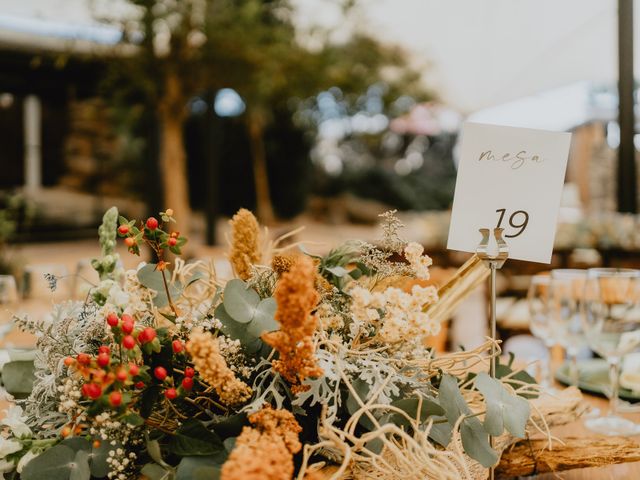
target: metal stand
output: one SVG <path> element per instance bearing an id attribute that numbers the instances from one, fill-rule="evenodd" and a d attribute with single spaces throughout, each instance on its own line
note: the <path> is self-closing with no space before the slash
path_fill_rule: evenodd
<path id="1" fill-rule="evenodd" d="M 502 236 L 503 228 L 493 228 L 493 234 L 498 246 L 498 252 L 496 256 L 490 256 L 488 252 L 490 233 L 490 229 L 484 228 L 479 230 L 482 235 L 482 239 L 476 250 L 478 256 L 490 270 L 490 319 L 491 337 L 494 342 L 491 347 L 490 372 L 491 378 L 495 378 L 496 357 L 496 347 L 495 343 L 497 334 L 496 317 L 496 273 L 504 264 L 508 257 L 508 246 Z M 490 471 L 489 479 L 494 480 L 494 469 L 493 466 Z M 490 443 L 493 448 L 494 445 L 494 438 L 490 436 Z"/>

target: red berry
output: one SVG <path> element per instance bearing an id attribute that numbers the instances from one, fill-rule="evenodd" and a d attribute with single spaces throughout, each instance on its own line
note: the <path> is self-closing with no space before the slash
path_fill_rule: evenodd
<path id="1" fill-rule="evenodd" d="M 140 381 L 136 383 L 135 386 L 138 389 L 143 389 L 145 386 L 144 382 Z"/>
<path id="2" fill-rule="evenodd" d="M 77 355 L 77 362 L 82 365 L 89 365 L 91 361 L 91 357 L 87 354 L 85 353 L 81 353 Z"/>
<path id="3" fill-rule="evenodd" d="M 190 377 L 190 378 L 194 377 L 195 373 L 195 370 L 191 367 L 186 367 L 184 373 L 186 377 Z"/>
<path id="4" fill-rule="evenodd" d="M 81 392 L 84 397 L 88 397 L 89 395 L 89 384 L 85 383 L 86 384 L 83 384 L 81 388 Z"/>
<path id="5" fill-rule="evenodd" d="M 75 360 L 71 357 L 66 357 L 64 360 L 64 365 L 68 367 L 74 364 Z"/>
<path id="6" fill-rule="evenodd" d="M 187 390 L 187 391 L 192 389 L 193 387 L 194 382 L 192 378 L 190 377 L 185 377 L 182 381 L 182 385 L 183 389 Z"/>
<path id="7" fill-rule="evenodd" d="M 175 399 L 178 395 L 176 389 L 174 388 L 168 388 L 165 392 L 164 394 L 167 399 L 171 400 Z"/>
<path id="8" fill-rule="evenodd" d="M 149 217 L 146 222 L 146 225 L 148 229 L 153 230 L 157 229 L 159 224 L 157 219 L 153 217 Z"/>
<path id="9" fill-rule="evenodd" d="M 102 346 L 100 346 L 98 350 L 99 353 L 103 353 L 110 354 L 110 349 L 108 346 L 104 345 Z"/>
<path id="10" fill-rule="evenodd" d="M 178 242 L 176 238 L 172 237 L 167 240 L 167 244 L 171 247 L 175 246 Z"/>
<path id="11" fill-rule="evenodd" d="M 123 224 L 118 227 L 118 232 L 119 234 L 124 236 L 125 235 L 129 232 L 129 227 L 127 224 Z"/>
<path id="12" fill-rule="evenodd" d="M 113 391 L 109 396 L 109 402 L 111 406 L 116 407 L 120 406 L 122 402 L 122 395 L 121 393 L 117 391 Z"/>
<path id="13" fill-rule="evenodd" d="M 139 367 L 138 366 L 134 364 L 130 364 L 129 367 L 129 373 L 131 376 L 135 376 L 138 375 L 139 371 Z"/>
<path id="14" fill-rule="evenodd" d="M 128 376 L 127 371 L 123 369 L 119 369 L 116 374 L 117 381 L 124 382 L 127 380 Z"/>
<path id="15" fill-rule="evenodd" d="M 108 366 L 110 362 L 110 358 L 109 354 L 105 353 L 99 353 L 97 357 L 97 363 L 100 367 L 104 367 Z"/>
<path id="16" fill-rule="evenodd" d="M 175 340 L 172 342 L 172 346 L 174 353 L 179 353 L 183 351 L 184 347 L 181 341 L 179 340 Z"/>
<path id="17" fill-rule="evenodd" d="M 108 325 L 112 327 L 116 327 L 118 325 L 119 321 L 118 316 L 114 313 L 110 313 L 107 317 L 107 321 Z"/>
<path id="18" fill-rule="evenodd" d="M 130 334 L 133 332 L 134 328 L 134 324 L 133 320 L 127 320 L 122 322 L 122 331 L 126 334 Z"/>
<path id="19" fill-rule="evenodd" d="M 123 338 L 122 343 L 123 347 L 129 350 L 133 349 L 135 347 L 136 343 L 136 342 L 133 336 L 129 335 L 128 335 Z"/>
<path id="20" fill-rule="evenodd" d="M 125 245 L 130 248 L 134 246 L 136 243 L 135 239 L 132 237 L 126 237 L 124 241 Z"/>
<path id="21" fill-rule="evenodd" d="M 90 383 L 87 388 L 87 392 L 89 397 L 95 400 L 99 398 L 102 394 L 102 388 L 98 385 L 94 383 Z"/>
<path id="22" fill-rule="evenodd" d="M 156 338 L 156 332 L 154 328 L 150 327 L 146 327 L 138 336 L 138 340 L 142 343 L 148 343 L 152 341 Z"/>
<path id="23" fill-rule="evenodd" d="M 163 381 L 164 381 L 167 376 L 167 372 L 165 368 L 160 366 L 154 369 L 154 375 L 158 380 Z"/>

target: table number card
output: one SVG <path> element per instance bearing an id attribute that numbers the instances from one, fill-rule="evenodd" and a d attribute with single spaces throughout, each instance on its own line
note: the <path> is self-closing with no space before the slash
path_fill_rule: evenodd
<path id="1" fill-rule="evenodd" d="M 479 229 L 500 227 L 504 228 L 503 236 L 509 247 L 509 258 L 550 264 L 571 137 L 569 133 L 470 123 L 463 125 L 461 149 L 447 249 L 475 252 L 481 237 Z"/>

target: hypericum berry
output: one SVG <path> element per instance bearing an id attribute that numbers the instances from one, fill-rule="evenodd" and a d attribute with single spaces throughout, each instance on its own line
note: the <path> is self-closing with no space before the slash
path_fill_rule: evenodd
<path id="1" fill-rule="evenodd" d="M 98 385 L 94 383 L 90 383 L 87 388 L 87 392 L 89 397 L 94 400 L 98 399 L 102 394 L 102 388 Z"/>
<path id="2" fill-rule="evenodd" d="M 145 386 L 144 382 L 140 381 L 136 383 L 135 386 L 138 389 L 143 389 Z"/>
<path id="3" fill-rule="evenodd" d="M 119 369 L 116 374 L 116 379 L 121 382 L 125 382 L 127 380 L 128 376 L 127 371 L 124 369 Z"/>
<path id="4" fill-rule="evenodd" d="M 168 388 L 165 392 L 164 394 L 167 399 L 172 400 L 176 398 L 178 396 L 177 391 L 175 388 Z"/>
<path id="5" fill-rule="evenodd" d="M 139 333 L 138 338 L 139 341 L 144 344 L 153 341 L 156 337 L 156 331 L 154 328 L 150 327 L 146 327 L 144 330 Z"/>
<path id="6" fill-rule="evenodd" d="M 190 378 L 194 377 L 195 373 L 195 370 L 191 367 L 186 367 L 184 373 L 186 377 L 190 377 Z"/>
<path id="7" fill-rule="evenodd" d="M 94 440 L 92 444 L 92 445 L 94 449 L 98 449 L 101 445 L 101 444 L 100 440 Z"/>
<path id="8" fill-rule="evenodd" d="M 148 229 L 153 230 L 157 229 L 159 224 L 157 219 L 153 217 L 149 217 L 146 222 L 146 225 Z"/>
<path id="9" fill-rule="evenodd" d="M 130 230 L 128 225 L 124 224 L 118 227 L 118 233 L 123 236 L 127 234 L 129 231 Z"/>
<path id="10" fill-rule="evenodd" d="M 74 364 L 75 362 L 75 360 L 71 357 L 66 357 L 64 360 L 64 365 L 68 367 Z"/>
<path id="11" fill-rule="evenodd" d="M 172 237 L 167 240 L 167 244 L 171 247 L 175 246 L 178 242 L 176 238 Z"/>
<path id="12" fill-rule="evenodd" d="M 72 434 L 72 430 L 69 426 L 65 426 L 61 431 L 61 437 L 65 438 Z"/>
<path id="13" fill-rule="evenodd" d="M 167 371 L 164 367 L 160 366 L 154 369 L 154 375 L 158 380 L 163 381 L 166 379 L 167 375 Z"/>
<path id="14" fill-rule="evenodd" d="M 89 365 L 91 361 L 91 357 L 87 354 L 85 353 L 81 353 L 77 355 L 77 362 L 82 365 Z"/>
<path id="15" fill-rule="evenodd" d="M 109 365 L 110 361 L 110 357 L 108 353 L 99 353 L 97 357 L 97 364 L 101 367 L 105 367 Z"/>
<path id="16" fill-rule="evenodd" d="M 129 367 L 129 373 L 131 376 L 135 376 L 138 375 L 139 371 L 139 369 L 138 365 L 134 364 L 130 364 Z"/>
<path id="17" fill-rule="evenodd" d="M 178 353 L 182 352 L 184 348 L 183 343 L 179 340 L 174 340 L 172 343 L 172 348 L 174 353 Z"/>
<path id="18" fill-rule="evenodd" d="M 122 401 L 122 395 L 119 391 L 114 391 L 110 393 L 109 398 L 109 402 L 112 407 L 117 407 L 121 405 Z"/>
<path id="19" fill-rule="evenodd" d="M 117 326 L 119 322 L 119 318 L 118 317 L 115 313 L 109 313 L 107 317 L 107 321 L 108 325 L 112 327 L 116 327 Z"/>
<path id="20" fill-rule="evenodd" d="M 130 248 L 134 246 L 136 243 L 135 239 L 132 237 L 126 237 L 124 241 L 125 245 Z"/>
<path id="21" fill-rule="evenodd" d="M 105 345 L 101 346 L 100 346 L 98 350 L 98 353 L 103 353 L 110 354 L 110 347 Z"/>
<path id="22" fill-rule="evenodd" d="M 84 397 L 89 397 L 89 385 L 88 383 L 84 383 L 81 388 L 81 392 Z"/>
<path id="23" fill-rule="evenodd" d="M 130 335 L 127 335 L 123 338 L 122 343 L 123 347 L 129 350 L 133 349 L 135 347 L 136 343 L 134 337 Z"/>
<path id="24" fill-rule="evenodd" d="M 194 383 L 193 378 L 189 377 L 185 377 L 182 381 L 182 388 L 188 391 L 192 389 Z"/>
<path id="25" fill-rule="evenodd" d="M 127 335 L 132 333 L 134 329 L 134 322 L 132 318 L 130 318 L 126 320 L 123 319 L 122 326 L 122 331 Z"/>

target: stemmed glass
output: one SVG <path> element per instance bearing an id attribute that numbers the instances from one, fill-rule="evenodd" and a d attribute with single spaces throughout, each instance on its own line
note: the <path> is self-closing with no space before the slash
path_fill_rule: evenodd
<path id="1" fill-rule="evenodd" d="M 587 270 L 571 269 L 556 269 L 551 272 L 550 295 L 550 309 L 552 313 L 552 319 L 553 329 L 559 342 L 566 350 L 569 361 L 569 378 L 572 386 L 578 386 L 579 374 L 577 363 L 577 357 L 580 351 L 586 344 L 583 327 L 581 306 L 587 274 Z"/>
<path id="2" fill-rule="evenodd" d="M 542 362 L 542 372 L 541 385 L 548 391 L 552 391 L 553 379 L 551 364 L 551 348 L 558 343 L 557 336 L 550 318 L 549 303 L 549 298 L 551 278 L 550 274 L 537 274 L 532 277 L 527 296 L 530 316 L 530 329 L 534 336 L 542 340 L 548 350 L 548 357 Z"/>
<path id="3" fill-rule="evenodd" d="M 584 312 L 583 321 L 587 339 L 591 348 L 608 361 L 611 386 L 609 393 L 610 407 L 609 415 L 585 420 L 585 425 L 592 430 L 604 435 L 633 435 L 640 434 L 640 425 L 617 415 L 618 407 L 620 364 L 623 356 L 640 347 L 640 271 L 629 269 L 595 268 L 589 270 L 584 291 Z"/>

